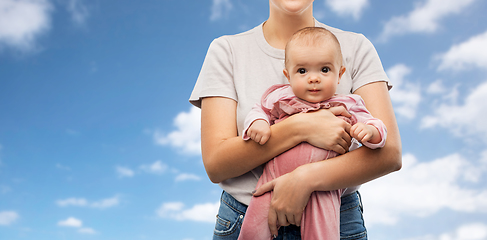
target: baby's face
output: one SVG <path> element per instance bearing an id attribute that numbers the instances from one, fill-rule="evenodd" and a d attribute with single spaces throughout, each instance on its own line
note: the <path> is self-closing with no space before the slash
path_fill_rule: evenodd
<path id="1" fill-rule="evenodd" d="M 319 44 L 322 46 L 303 46 L 297 45 L 291 46 L 288 50 L 288 62 L 284 73 L 288 79 L 294 93 L 299 98 L 314 103 L 321 102 L 329 99 L 335 94 L 339 80 L 345 69 L 338 63 L 338 51 L 329 45 Z"/>

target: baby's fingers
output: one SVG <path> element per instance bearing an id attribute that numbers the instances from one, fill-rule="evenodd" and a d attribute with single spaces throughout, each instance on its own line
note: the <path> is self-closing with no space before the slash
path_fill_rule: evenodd
<path id="1" fill-rule="evenodd" d="M 350 133 L 351 137 L 356 138 L 354 139 L 360 140 L 359 134 L 361 133 L 361 130 L 358 125 L 353 125 L 350 130 Z"/>
<path id="2" fill-rule="evenodd" d="M 248 133 L 247 133 L 252 140 L 258 143 L 260 142 L 260 137 L 257 131 L 248 131 Z"/>
<path id="3" fill-rule="evenodd" d="M 260 145 L 264 145 L 267 141 L 269 138 L 269 136 L 267 135 L 263 135 L 260 139 L 259 143 Z"/>
<path id="4" fill-rule="evenodd" d="M 261 144 L 261 142 L 262 136 L 259 134 L 257 134 L 254 140 L 256 142 L 260 144 Z"/>
<path id="5" fill-rule="evenodd" d="M 354 139 L 356 135 L 357 137 L 357 134 L 355 132 L 357 128 L 357 125 L 353 125 L 352 127 L 351 125 L 350 132 L 351 137 L 354 137 Z"/>
<path id="6" fill-rule="evenodd" d="M 371 139 L 371 135 L 369 133 L 365 133 L 367 134 L 363 134 L 365 135 L 362 137 L 360 141 L 363 143 L 363 142 L 367 142 Z"/>

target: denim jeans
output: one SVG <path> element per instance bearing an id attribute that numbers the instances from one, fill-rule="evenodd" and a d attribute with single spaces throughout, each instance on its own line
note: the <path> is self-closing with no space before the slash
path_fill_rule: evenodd
<path id="1" fill-rule="evenodd" d="M 216 240 L 237 240 L 247 207 L 247 206 L 237 201 L 229 194 L 224 191 L 222 194 L 220 202 L 220 208 L 217 217 L 213 239 Z M 341 198 L 340 219 L 340 239 L 345 240 L 367 240 L 367 235 L 362 214 L 363 208 L 360 195 L 357 191 Z M 278 240 L 301 240 L 300 231 L 299 227 L 292 225 L 285 227 L 280 227 L 279 230 Z"/>
<path id="2" fill-rule="evenodd" d="M 360 193 L 357 191 L 341 198 L 340 217 L 340 240 L 367 240 L 367 232 L 364 224 L 363 213 L 363 207 Z"/>

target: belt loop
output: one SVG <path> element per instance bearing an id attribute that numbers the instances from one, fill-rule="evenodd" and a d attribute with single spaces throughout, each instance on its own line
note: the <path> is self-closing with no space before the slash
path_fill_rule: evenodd
<path id="1" fill-rule="evenodd" d="M 363 213 L 363 205 L 361 195 L 358 190 L 356 192 L 358 197 L 359 203 L 360 208 Z"/>

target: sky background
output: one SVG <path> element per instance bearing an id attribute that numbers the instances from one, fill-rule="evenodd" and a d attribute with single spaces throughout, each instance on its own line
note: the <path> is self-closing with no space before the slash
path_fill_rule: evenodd
<path id="1" fill-rule="evenodd" d="M 268 1 L 260 0 L 147 0 L 141 1 L 111 0 L 0 0 L 0 240 L 28 239 L 37 240 L 77 239 L 128 240 L 146 239 L 199 240 L 211 239 L 221 189 L 208 180 L 201 160 L 199 133 L 199 110 L 189 105 L 188 100 L 210 43 L 216 37 L 245 31 L 265 21 L 268 15 Z M 314 16 L 325 24 L 342 29 L 362 33 L 374 43 L 394 87 L 390 92 L 403 141 L 403 169 L 364 185 L 361 189 L 369 240 L 487 240 L 487 52 L 487 0 L 321 0 L 314 3 Z"/>

